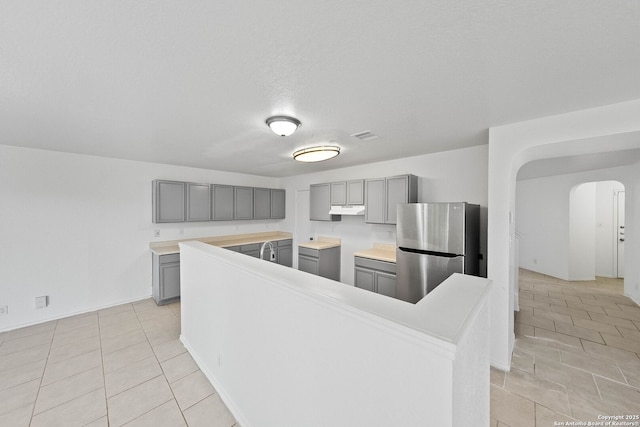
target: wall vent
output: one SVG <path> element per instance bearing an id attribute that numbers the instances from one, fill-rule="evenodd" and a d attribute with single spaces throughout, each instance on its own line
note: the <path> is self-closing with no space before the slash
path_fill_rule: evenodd
<path id="1" fill-rule="evenodd" d="M 351 136 L 359 139 L 365 141 L 371 140 L 380 138 L 379 137 L 379 136 L 367 130 L 368 131 L 364 131 L 352 134 Z"/>

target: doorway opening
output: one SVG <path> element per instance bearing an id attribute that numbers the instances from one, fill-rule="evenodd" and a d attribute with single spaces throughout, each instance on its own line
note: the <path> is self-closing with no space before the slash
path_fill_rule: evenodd
<path id="1" fill-rule="evenodd" d="M 568 281 L 584 281 L 595 280 L 596 276 L 607 278 L 624 278 L 624 185 L 616 180 L 596 181 L 577 180 L 575 175 L 556 175 L 517 181 L 515 237 L 516 266 L 528 270 Z"/>

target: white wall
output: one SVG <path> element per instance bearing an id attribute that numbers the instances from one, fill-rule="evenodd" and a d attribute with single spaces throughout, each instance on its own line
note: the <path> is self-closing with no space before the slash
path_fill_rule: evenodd
<path id="1" fill-rule="evenodd" d="M 489 418 L 489 341 L 488 280 L 456 274 L 417 304 L 411 304 L 270 263 L 264 262 L 197 242 L 181 244 L 182 318 L 182 341 L 236 418 L 244 426 L 449 426 L 485 425 Z"/>
<path id="2" fill-rule="evenodd" d="M 341 281 L 353 285 L 354 252 L 372 247 L 374 242 L 396 244 L 395 225 L 365 224 L 363 216 L 349 217 L 344 215 L 341 222 L 308 221 L 308 193 L 309 184 L 355 179 L 364 179 L 406 174 L 419 176 L 418 201 L 450 202 L 463 201 L 481 205 L 481 233 L 480 250 L 486 260 L 487 246 L 486 232 L 487 204 L 487 146 L 475 147 L 376 163 L 324 172 L 296 176 L 283 179 L 283 184 L 287 190 L 287 194 L 298 194 L 299 206 L 295 205 L 296 197 L 287 197 L 287 212 L 297 212 L 302 215 L 288 216 L 285 228 L 297 228 L 294 245 L 311 237 L 326 236 L 342 238 L 341 259 Z M 486 274 L 486 261 L 481 261 L 481 273 Z M 294 266 L 297 261 L 294 256 Z"/>
<path id="3" fill-rule="evenodd" d="M 613 203 L 613 191 L 625 189 L 621 182 L 611 181 L 588 182 L 598 176 L 611 176 L 628 175 L 624 168 L 608 170 L 517 181 L 516 204 L 516 229 L 524 235 L 520 238 L 519 253 L 519 267 L 567 280 L 593 280 L 595 276 L 613 277 L 613 249 L 615 226 Z"/>
<path id="4" fill-rule="evenodd" d="M 557 176 L 552 179 L 545 178 L 517 181 L 516 211 L 516 228 L 522 235 L 519 240 L 519 266 L 526 269 L 546 274 L 567 280 L 569 273 L 569 231 L 568 227 L 569 209 L 569 189 L 559 183 Z"/>
<path id="5" fill-rule="evenodd" d="M 7 306 L 10 314 L 0 317 L 0 331 L 150 296 L 151 292 L 151 256 L 148 246 L 151 241 L 274 230 L 280 230 L 282 221 L 236 221 L 215 223 L 151 224 L 151 180 L 164 179 L 272 187 L 280 187 L 278 179 L 181 167 L 4 146 L 0 146 L 0 306 Z M 50 298 L 49 308 L 35 310 L 34 297 L 47 294 Z M 160 237 L 154 238 L 153 229 L 161 230 Z"/>
<path id="6" fill-rule="evenodd" d="M 595 280 L 595 231 L 596 217 L 595 212 L 596 204 L 596 184 L 591 182 L 578 185 L 572 188 L 569 195 L 569 271 L 568 280 L 576 281 L 585 280 Z"/>
<path id="7" fill-rule="evenodd" d="M 514 220 L 516 193 L 516 177 L 518 169 L 527 162 L 540 159 L 639 148 L 640 144 L 640 99 L 632 101 L 491 128 L 489 132 L 489 153 L 488 204 L 491 208 L 488 217 L 488 277 L 494 281 L 492 300 L 492 363 L 497 367 L 509 370 L 514 339 L 513 328 L 513 293 L 512 289 L 513 269 L 517 262 L 514 258 L 515 225 Z M 639 190 L 635 187 L 640 185 L 640 172 L 634 171 L 628 182 L 621 181 L 627 190 L 627 223 L 633 221 L 633 214 L 640 207 Z M 624 293 L 640 301 L 640 266 L 627 263 Z M 634 237 L 634 224 L 627 225 L 627 239 L 633 241 L 626 248 L 627 260 L 640 256 L 640 244 Z"/>

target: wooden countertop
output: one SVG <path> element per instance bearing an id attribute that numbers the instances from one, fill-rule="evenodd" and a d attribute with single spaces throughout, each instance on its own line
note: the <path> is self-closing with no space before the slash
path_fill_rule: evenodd
<path id="1" fill-rule="evenodd" d="M 396 246 L 392 244 L 374 243 L 373 248 L 368 249 L 361 251 L 355 252 L 354 256 L 395 263 L 396 261 Z"/>
<path id="2" fill-rule="evenodd" d="M 326 249 L 334 247 L 338 247 L 341 246 L 341 239 L 337 238 L 319 236 L 316 241 L 310 241 L 298 244 L 299 247 L 303 247 L 311 249 Z"/>
<path id="3" fill-rule="evenodd" d="M 234 235 L 215 236 L 178 240 L 170 241 L 152 242 L 149 246 L 152 252 L 158 255 L 162 255 L 175 254 L 180 252 L 179 247 L 179 243 L 189 241 L 198 241 L 220 247 L 227 247 L 251 244 L 260 243 L 267 241 L 275 241 L 292 239 L 292 233 L 277 231 L 273 232 L 254 233 Z"/>

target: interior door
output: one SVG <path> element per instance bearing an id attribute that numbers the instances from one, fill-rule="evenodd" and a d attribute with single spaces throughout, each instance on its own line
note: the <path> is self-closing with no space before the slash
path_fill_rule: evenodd
<path id="1" fill-rule="evenodd" d="M 625 192 L 620 190 L 617 194 L 617 277 L 624 278 L 624 252 L 625 230 Z"/>

